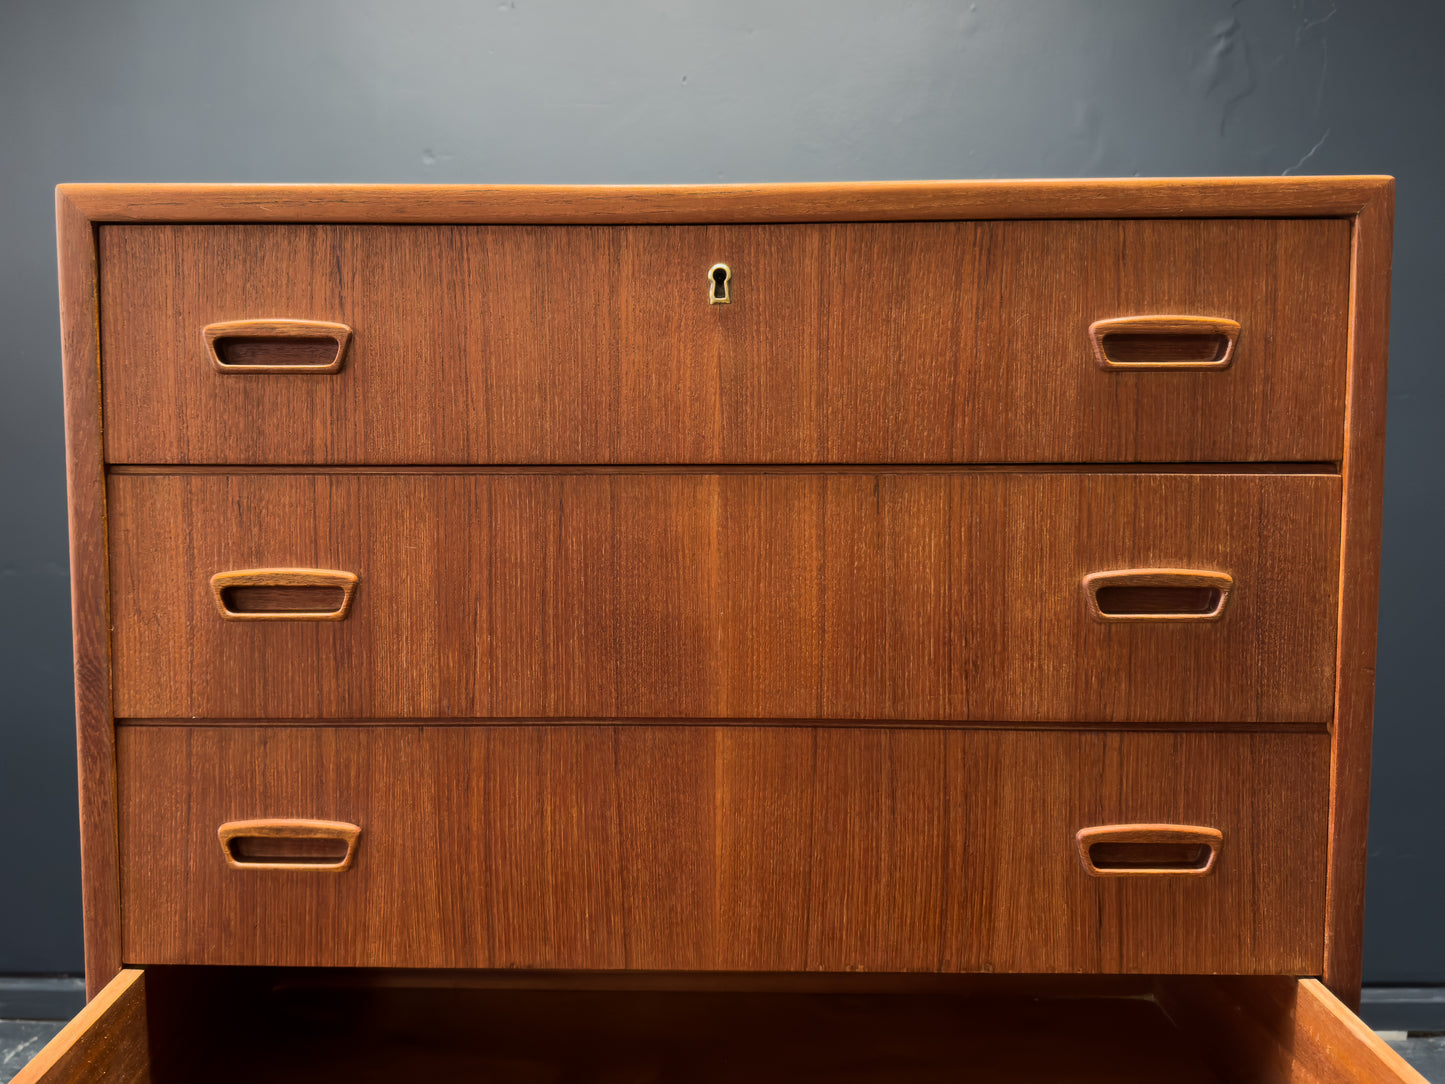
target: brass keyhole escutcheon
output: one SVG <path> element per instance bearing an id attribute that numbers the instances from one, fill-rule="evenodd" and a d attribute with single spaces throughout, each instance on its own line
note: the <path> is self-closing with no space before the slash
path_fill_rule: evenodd
<path id="1" fill-rule="evenodd" d="M 731 300 L 729 286 L 731 278 L 731 271 L 728 265 L 724 263 L 716 263 L 708 271 L 709 291 L 709 304 L 729 304 Z"/>

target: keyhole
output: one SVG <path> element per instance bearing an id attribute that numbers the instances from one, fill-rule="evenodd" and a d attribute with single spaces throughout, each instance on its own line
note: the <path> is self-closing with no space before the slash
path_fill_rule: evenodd
<path id="1" fill-rule="evenodd" d="M 708 271 L 710 285 L 709 298 L 710 304 L 730 304 L 729 286 L 731 277 L 731 269 L 725 263 L 717 263 Z"/>

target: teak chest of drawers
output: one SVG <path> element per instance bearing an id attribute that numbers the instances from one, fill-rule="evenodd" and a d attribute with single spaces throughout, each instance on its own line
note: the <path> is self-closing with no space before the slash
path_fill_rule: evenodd
<path id="1" fill-rule="evenodd" d="M 668 188 L 61 186 L 58 201 L 90 1005 L 21 1080 L 477 1079 L 482 1080 L 1419 1080 L 1342 1005 L 1358 996 L 1376 596 L 1392 188 L 1386 177 L 1288 180 L 917 183 Z"/>

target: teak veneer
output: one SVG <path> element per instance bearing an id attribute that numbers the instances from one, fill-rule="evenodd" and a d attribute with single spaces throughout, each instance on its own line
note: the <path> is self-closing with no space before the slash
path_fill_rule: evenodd
<path id="1" fill-rule="evenodd" d="M 1317 733 L 1176 733 L 576 724 L 452 727 L 123 726 L 118 739 L 125 959 L 153 964 L 779 971 L 1186 973 L 1313 974 L 1322 964 L 1328 737 Z M 363 826 L 353 868 L 344 875 L 238 874 L 224 862 L 216 828 L 260 809 Z M 1212 828 L 1224 837 L 1208 876 L 1191 876 L 1192 857 L 1150 876 L 1098 876 L 1079 859 L 1078 829 L 1132 826 L 1139 820 Z"/>
<path id="2" fill-rule="evenodd" d="M 1349 1012 L 1358 995 L 1380 511 L 1392 181 L 1359 177 L 658 187 L 66 185 L 57 190 L 89 1008 L 17 1079 L 32 1082 L 345 1079 L 943 1080 L 965 1065 L 982 1080 L 1420 1081 Z"/>
<path id="3" fill-rule="evenodd" d="M 1329 723 L 1333 700 L 1339 489 L 1337 476 L 1034 473 L 799 475 L 113 475 L 109 489 L 114 711 L 119 718 L 660 718 L 1122 723 Z M 358 576 L 354 601 L 332 600 L 319 623 L 275 610 L 246 630 L 218 619 L 214 581 L 266 563 L 332 572 L 245 572 L 246 577 Z M 1231 569 L 1229 610 L 1202 628 L 1189 590 L 1136 621 L 1094 613 L 1089 576 L 1142 568 Z"/>
<path id="4" fill-rule="evenodd" d="M 1349 278 L 1349 224 L 1343 219 L 1177 219 L 1146 221 L 924 222 L 726 226 L 491 227 L 102 225 L 99 230 L 106 458 L 121 463 L 960 463 L 1338 461 L 1342 450 Z M 246 364 L 195 369 L 198 330 L 272 311 L 301 312 L 352 330 L 343 361 L 322 375 L 339 348 L 322 330 L 310 374 L 295 371 L 293 329 L 275 336 L 275 366 L 253 347 Z M 1179 351 L 1198 350 L 1198 327 L 1177 319 L 1156 325 L 1107 368 L 1098 365 L 1093 325 L 1102 316 L 1226 312 L 1239 327 L 1225 367 L 1179 369 Z M 730 259 L 732 303 L 713 306 L 705 271 L 720 252 Z M 265 369 L 295 377 L 257 382 Z"/>

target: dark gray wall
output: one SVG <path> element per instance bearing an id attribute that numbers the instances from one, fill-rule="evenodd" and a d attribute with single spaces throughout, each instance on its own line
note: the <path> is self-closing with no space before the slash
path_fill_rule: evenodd
<path id="1" fill-rule="evenodd" d="M 1445 940 L 1438 928 L 1445 877 L 1445 743 L 1438 672 L 1445 579 L 1438 574 L 1445 395 L 1435 318 L 1442 288 L 1442 106 L 1445 102 L 1445 4 L 1307 0 L 997 0 L 891 3 L 874 0 L 709 0 L 702 2 L 367 0 L 4 0 L 0 19 L 0 688 L 0 971 L 71 971 L 81 967 L 60 387 L 51 188 L 59 181 L 658 182 L 1389 172 L 1399 177 L 1386 524 L 1366 962 L 1370 981 L 1445 981 Z"/>

